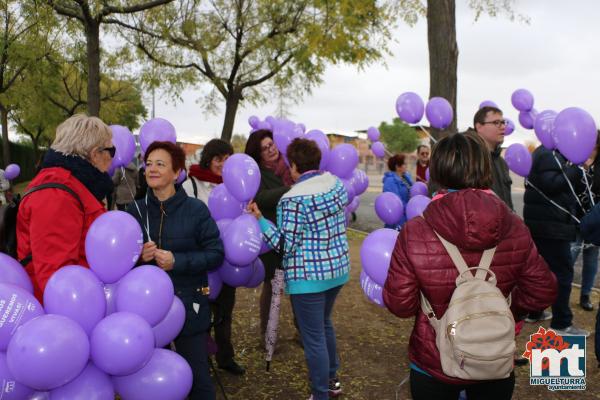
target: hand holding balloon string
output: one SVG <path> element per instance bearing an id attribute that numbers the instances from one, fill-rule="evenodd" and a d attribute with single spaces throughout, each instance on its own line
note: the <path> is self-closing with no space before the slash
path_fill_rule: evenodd
<path id="1" fill-rule="evenodd" d="M 260 219 L 262 216 L 262 214 L 256 203 L 254 201 L 250 201 L 252 202 L 249 202 L 246 208 L 247 212 L 248 212 L 256 217 L 256 219 Z"/>

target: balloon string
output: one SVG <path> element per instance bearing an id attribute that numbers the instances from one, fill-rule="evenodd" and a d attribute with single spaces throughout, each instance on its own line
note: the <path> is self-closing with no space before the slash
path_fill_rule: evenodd
<path id="1" fill-rule="evenodd" d="M 437 140 L 431 135 L 429 131 L 425 129 L 422 125 L 417 125 L 421 130 L 425 132 L 430 139 L 431 140 L 432 140 L 434 144 L 437 143 Z"/>
<path id="2" fill-rule="evenodd" d="M 140 208 L 135 200 L 135 196 L 131 187 L 127 179 L 125 172 L 125 168 L 121 165 L 122 178 L 125 182 L 128 189 L 131 195 L 133 200 L 133 204 L 134 204 L 140 216 L 140 221 L 144 220 L 143 219 Z M 151 239 L 148 226 L 147 226 L 142 223 L 142 226 L 145 230 L 147 234 L 148 240 L 152 240 Z"/>
<path id="3" fill-rule="evenodd" d="M 582 170 L 583 175 L 585 184 L 588 191 L 590 197 L 590 201 L 593 207 L 595 204 L 594 196 L 591 190 L 591 186 L 587 178 L 587 174 L 585 170 L 582 166 L 578 167 Z"/>
<path id="4" fill-rule="evenodd" d="M 556 156 L 556 154 L 554 150 L 553 152 L 553 156 L 559 167 L 559 168 L 563 175 L 569 187 L 577 202 L 583 211 L 585 212 L 585 210 L 571 183 L 571 182 L 562 167 L 561 163 Z"/>
<path id="5" fill-rule="evenodd" d="M 529 185 L 530 186 L 534 189 L 545 199 L 553 205 L 567 214 L 571 217 L 578 223 L 582 222 L 581 221 L 571 213 L 567 210 L 549 198 L 538 188 L 534 185 L 526 178 L 525 181 L 525 186 Z"/>

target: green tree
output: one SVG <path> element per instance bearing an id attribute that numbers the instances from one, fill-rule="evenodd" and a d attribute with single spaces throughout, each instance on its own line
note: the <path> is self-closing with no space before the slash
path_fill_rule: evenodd
<path id="1" fill-rule="evenodd" d="M 162 67 L 161 79 L 169 84 L 171 92 L 176 94 L 191 84 L 206 83 L 212 88 L 204 98 L 206 110 L 214 111 L 219 97 L 226 103 L 221 138 L 227 141 L 231 139 L 238 106 L 244 103 L 255 105 L 267 100 L 274 89 L 285 89 L 288 99 L 298 98 L 321 82 L 323 71 L 328 63 L 348 63 L 363 67 L 379 59 L 387 50 L 387 42 L 401 6 L 393 1 L 340 0 L 335 2 L 300 0 L 213 0 L 209 2 L 191 0 L 184 2 L 176 2 L 157 10 L 149 10 L 140 15 L 130 17 L 125 27 L 138 30 L 136 39 L 128 38 L 156 64 Z M 409 11 L 404 17 L 410 21 L 412 16 Z"/>
<path id="2" fill-rule="evenodd" d="M 99 116 L 101 104 L 101 56 L 100 29 L 102 25 L 119 23 L 117 17 L 126 15 L 133 14 L 169 3 L 174 0 L 130 1 L 119 0 L 107 1 L 81 0 L 47 0 L 48 4 L 59 14 L 80 23 L 85 35 L 87 65 L 85 70 L 87 79 L 87 110 L 90 115 Z"/>
<path id="3" fill-rule="evenodd" d="M 414 151 L 419 143 L 418 135 L 415 129 L 401 121 L 399 118 L 394 118 L 391 125 L 385 122 L 380 123 L 379 129 L 381 136 L 380 140 L 385 144 L 388 151 L 392 153 L 401 153 Z"/>

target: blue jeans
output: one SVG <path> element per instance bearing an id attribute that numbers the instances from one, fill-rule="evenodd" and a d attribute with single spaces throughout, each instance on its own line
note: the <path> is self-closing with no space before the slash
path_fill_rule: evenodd
<path id="1" fill-rule="evenodd" d="M 343 285 L 339 285 L 324 292 L 303 294 L 291 294 L 291 301 L 298 324 L 302 340 L 311 383 L 311 388 L 314 400 L 328 400 L 329 379 L 335 378 L 339 365 L 339 360 L 336 349 L 336 341 L 334 328 L 330 317 L 335 300 Z"/>
<path id="2" fill-rule="evenodd" d="M 581 295 L 590 295 L 595 279 L 598 268 L 598 264 L 599 248 L 596 246 L 586 244 L 583 250 L 583 258 L 581 286 Z M 578 233 L 576 241 L 571 243 L 571 251 L 573 262 L 574 264 L 582 248 L 582 239 Z"/>

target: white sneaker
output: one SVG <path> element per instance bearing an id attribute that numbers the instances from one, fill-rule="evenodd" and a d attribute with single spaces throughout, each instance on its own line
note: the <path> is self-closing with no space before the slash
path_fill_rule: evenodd
<path id="1" fill-rule="evenodd" d="M 549 328 L 556 332 L 556 334 L 558 334 L 562 336 L 567 335 L 576 335 L 588 337 L 590 333 L 586 330 L 585 330 L 572 325 L 568 327 L 563 329 L 559 329 Z"/>

